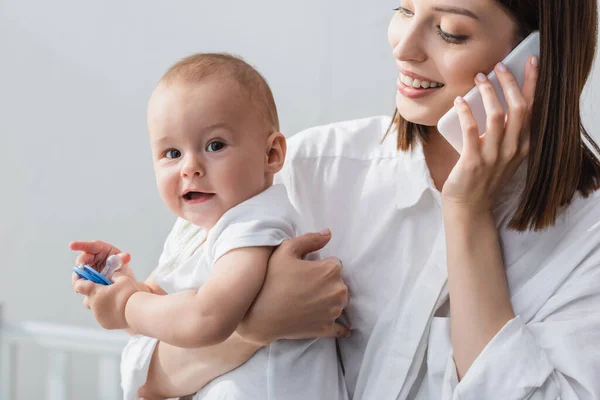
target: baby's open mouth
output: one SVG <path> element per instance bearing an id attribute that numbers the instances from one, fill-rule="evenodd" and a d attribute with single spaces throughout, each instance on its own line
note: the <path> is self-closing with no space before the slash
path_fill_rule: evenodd
<path id="1" fill-rule="evenodd" d="M 213 194 L 215 193 L 208 193 L 193 191 L 191 191 L 186 193 L 183 197 L 186 201 L 203 200 L 205 200 L 215 195 Z"/>

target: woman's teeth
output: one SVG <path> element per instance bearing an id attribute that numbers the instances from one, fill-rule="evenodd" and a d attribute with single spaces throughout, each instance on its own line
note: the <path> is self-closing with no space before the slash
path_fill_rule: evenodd
<path id="1" fill-rule="evenodd" d="M 423 89 L 431 88 L 442 87 L 445 85 L 443 84 L 438 82 L 422 81 L 418 79 L 414 79 L 401 73 L 400 74 L 400 78 L 401 82 L 408 86 L 415 88 L 425 88 Z"/>

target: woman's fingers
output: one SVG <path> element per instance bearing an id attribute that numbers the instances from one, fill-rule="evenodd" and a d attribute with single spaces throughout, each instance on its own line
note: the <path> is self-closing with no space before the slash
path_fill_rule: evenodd
<path id="1" fill-rule="evenodd" d="M 483 141 L 483 148 L 489 153 L 493 155 L 497 154 L 499 147 L 502 142 L 504 130 L 505 118 L 505 114 L 504 109 L 498 97 L 496 90 L 485 74 L 480 73 L 475 77 L 475 82 L 481 94 L 486 114 L 486 120 L 485 137 Z"/>
<path id="2" fill-rule="evenodd" d="M 501 62 L 496 67 L 496 72 L 503 91 L 508 108 L 507 113 L 507 118 L 505 126 L 504 139 L 502 142 L 502 155 L 505 160 L 510 161 L 520 153 L 521 136 L 528 116 L 529 108 L 527 103 L 515 77 Z"/>
<path id="3" fill-rule="evenodd" d="M 530 137 L 531 115 L 537 86 L 539 69 L 539 58 L 535 56 L 530 58 L 526 66 L 525 74 L 525 78 L 522 90 L 523 96 L 528 106 L 528 110 L 526 119 L 520 141 L 521 143 L 522 156 L 526 156 L 528 152 Z"/>
<path id="4" fill-rule="evenodd" d="M 528 105 L 532 106 L 534 101 L 538 78 L 538 68 L 539 60 L 536 56 L 532 56 L 529 60 L 525 68 L 525 78 L 522 90 L 523 97 Z"/>
<path id="5" fill-rule="evenodd" d="M 462 131 L 463 143 L 463 154 L 466 152 L 473 154 L 479 152 L 480 145 L 480 141 L 478 125 L 467 102 L 460 96 L 455 99 L 455 105 Z"/>
<path id="6" fill-rule="evenodd" d="M 308 233 L 290 240 L 284 241 L 281 245 L 282 248 L 286 249 L 292 253 L 298 258 L 302 258 L 308 254 L 320 250 L 328 243 L 331 238 L 331 233 L 329 230 L 325 230 L 320 233 Z"/>
<path id="7" fill-rule="evenodd" d="M 342 338 L 350 336 L 350 332 L 351 332 L 349 328 L 339 323 L 335 322 L 324 332 L 320 335 L 318 336 L 323 337 L 329 337 Z"/>

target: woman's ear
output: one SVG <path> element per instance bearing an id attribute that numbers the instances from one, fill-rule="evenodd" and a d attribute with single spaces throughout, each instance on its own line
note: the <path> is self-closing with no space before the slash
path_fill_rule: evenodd
<path id="1" fill-rule="evenodd" d="M 285 136 L 279 132 L 273 132 L 269 137 L 267 141 L 267 145 L 265 157 L 265 163 L 266 171 L 274 174 L 280 171 L 283 167 L 286 155 L 287 148 Z"/>

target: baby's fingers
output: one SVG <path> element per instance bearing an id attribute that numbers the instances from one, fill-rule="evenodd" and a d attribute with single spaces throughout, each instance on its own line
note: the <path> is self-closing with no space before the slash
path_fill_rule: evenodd
<path id="1" fill-rule="evenodd" d="M 83 294 L 81 295 L 89 296 L 95 292 L 96 288 L 94 282 L 83 279 L 80 279 L 75 282 L 74 281 L 73 287 L 76 293 Z"/>
<path id="2" fill-rule="evenodd" d="M 121 261 L 123 265 L 127 264 L 131 261 L 131 257 L 130 253 L 124 252 L 120 253 L 118 255 L 121 259 Z"/>
<path id="3" fill-rule="evenodd" d="M 82 278 L 78 276 L 74 271 L 72 274 L 72 284 L 73 288 L 75 288 L 75 284 L 79 279 L 83 279 Z"/>
<path id="4" fill-rule="evenodd" d="M 108 254 L 112 252 L 117 253 L 121 252 L 108 243 L 97 240 L 93 241 L 76 241 L 70 242 L 69 246 L 71 250 L 76 251 L 80 251 L 88 253 L 95 255 L 103 252 Z"/>
<path id="5" fill-rule="evenodd" d="M 88 253 L 80 253 L 76 259 L 75 265 L 77 266 L 86 265 L 90 265 L 94 263 L 95 261 L 95 255 Z"/>
<path id="6" fill-rule="evenodd" d="M 69 248 L 74 251 L 93 252 L 90 250 L 94 249 L 95 250 L 99 250 L 97 245 L 94 245 L 92 241 L 73 241 L 69 243 Z"/>

